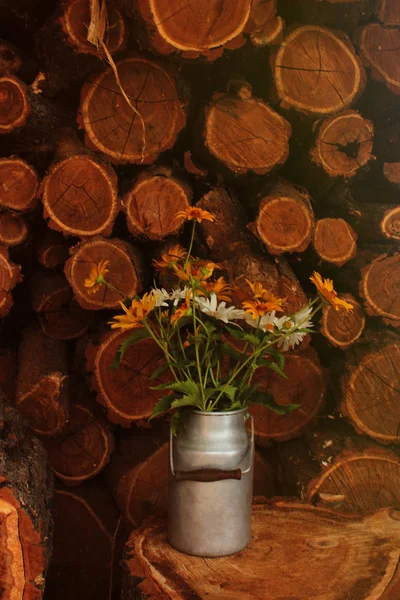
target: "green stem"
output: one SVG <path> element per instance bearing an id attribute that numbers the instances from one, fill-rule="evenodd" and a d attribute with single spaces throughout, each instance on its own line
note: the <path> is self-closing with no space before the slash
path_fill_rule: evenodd
<path id="1" fill-rule="evenodd" d="M 174 360 L 174 359 L 169 353 L 166 347 L 162 344 L 160 342 L 154 334 L 151 328 L 146 322 L 147 321 L 143 321 L 143 324 L 146 329 L 152 338 L 160 348 L 163 352 L 164 354 L 169 367 L 174 377 L 176 382 L 179 382 L 180 380 L 177 376 L 170 359 Z"/>

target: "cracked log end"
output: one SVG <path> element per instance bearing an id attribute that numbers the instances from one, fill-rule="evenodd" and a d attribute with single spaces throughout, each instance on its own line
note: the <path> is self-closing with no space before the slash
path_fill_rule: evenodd
<path id="1" fill-rule="evenodd" d="M 315 145 L 311 152 L 312 160 L 324 169 L 331 178 L 341 176 L 347 179 L 353 177 L 357 171 L 373 158 L 372 153 L 374 129 L 371 121 L 363 118 L 359 113 L 350 110 L 323 121 L 320 125 Z"/>
<path id="2" fill-rule="evenodd" d="M 174 74 L 165 66 L 153 59 L 140 56 L 127 58 L 116 63 L 122 87 L 143 119 L 145 132 L 140 118 L 124 99 L 111 68 L 103 72 L 83 88 L 80 112 L 78 122 L 86 131 L 85 142 L 88 148 L 104 153 L 111 162 L 118 164 L 132 163 L 149 164 L 155 161 L 159 154 L 174 145 L 178 134 L 185 125 L 186 119 L 182 104 L 179 98 Z"/>
<path id="3" fill-rule="evenodd" d="M 4 212 L 0 214 L 0 244 L 7 246 L 12 246 L 20 244 L 25 240 L 28 234 L 28 229 L 25 220 L 20 216 L 14 213 Z"/>
<path id="4" fill-rule="evenodd" d="M 319 26 L 307 25 L 296 29 L 286 37 L 276 54 L 273 67 L 276 88 L 283 108 L 291 108 L 310 115 L 330 115 L 341 111 L 349 107 L 357 98 L 362 91 L 365 83 L 365 73 L 347 36 Z"/>
<path id="5" fill-rule="evenodd" d="M 38 191 L 39 181 L 38 176 L 33 168 L 23 160 L 18 158 L 0 158 L 0 206 L 6 208 L 18 211 L 26 211 L 34 209 L 38 200 Z"/>
<path id="6" fill-rule="evenodd" d="M 30 112 L 30 107 L 26 85 L 17 78 L 13 76 L 0 77 L 0 134 L 8 134 L 19 128 L 25 124 Z"/>
<path id="7" fill-rule="evenodd" d="M 368 353 L 354 366 L 349 366 L 349 375 L 343 379 L 343 387 L 345 396 L 341 408 L 354 426 L 360 432 L 366 434 L 383 444 L 400 443 L 400 433 L 399 429 L 400 415 L 400 405 L 399 401 L 400 395 L 399 383 L 400 379 L 400 345 L 393 343 L 384 346 L 378 351 Z"/>
<path id="8" fill-rule="evenodd" d="M 12 290 L 21 279 L 21 267 L 11 262 L 8 257 L 8 252 L 6 248 L 0 246 L 0 317 L 5 317 L 9 312 L 13 304 Z"/>
<path id="9" fill-rule="evenodd" d="M 49 339 L 39 330 L 32 328 L 25 332 L 20 344 L 18 356 L 19 369 L 17 374 L 16 407 L 24 415 L 33 431 L 39 435 L 48 436 L 53 436 L 58 434 L 63 430 L 68 417 L 67 355 L 66 348 L 62 342 Z"/>
<path id="10" fill-rule="evenodd" d="M 184 223 L 184 218 L 175 219 L 176 212 L 184 210 L 189 206 L 192 195 L 190 188 L 173 177 L 160 173 L 143 173 L 135 182 L 131 189 L 124 198 L 123 203 L 129 229 L 134 236 L 142 237 L 152 240 L 161 240 L 167 236 L 177 234 Z"/>
<path id="11" fill-rule="evenodd" d="M 289 139 L 291 135 L 291 126 L 289 122 L 262 101 L 254 98 L 249 94 L 242 94 L 237 95 L 227 94 L 214 94 L 211 104 L 206 108 L 206 117 L 204 134 L 206 147 L 213 156 L 236 174 L 245 174 L 250 171 L 260 174 L 266 174 L 287 160 L 289 153 Z"/>
<path id="12" fill-rule="evenodd" d="M 254 383 L 258 383 L 261 389 L 273 395 L 276 403 L 283 406 L 290 404 L 301 404 L 299 408 L 284 415 L 278 415 L 267 408 L 257 405 L 252 405 L 249 409 L 255 420 L 255 431 L 257 443 L 267 447 L 271 441 L 282 441 L 289 440 L 298 436 L 305 430 L 317 415 L 322 406 L 325 392 L 325 383 L 321 367 L 315 354 L 308 350 L 297 354 L 286 353 L 284 371 L 289 379 L 284 379 L 266 367 L 260 367 L 254 375 Z"/>
<path id="13" fill-rule="evenodd" d="M 353 305 L 353 309 L 351 312 L 343 311 L 337 311 L 331 306 L 326 306 L 323 308 L 320 331 L 333 345 L 343 350 L 347 349 L 359 339 L 365 327 L 365 319 L 364 312 L 360 304 L 356 301 L 354 297 L 349 294 L 344 294 L 339 297 Z"/>
<path id="14" fill-rule="evenodd" d="M 114 362 L 117 350 L 121 344 L 129 335 L 129 331 L 117 331 L 110 334 L 102 341 L 98 347 L 94 361 L 92 387 L 98 391 L 97 401 L 107 408 L 109 421 L 129 427 L 132 422 L 150 418 L 154 404 L 165 394 L 164 390 L 152 390 L 151 387 L 168 382 L 168 372 L 155 379 L 149 379 L 155 370 L 165 362 L 164 356 L 153 340 L 145 339 L 132 344 L 127 350 L 119 366 L 114 369 L 109 368 Z"/>
<path id="15" fill-rule="evenodd" d="M 321 499 L 332 499 L 332 507 L 342 512 L 351 513 L 372 513 L 383 507 L 400 506 L 400 460 L 396 454 L 383 448 L 370 447 L 360 451 L 345 451 L 335 457 L 332 463 L 318 476 L 308 484 L 304 497 L 304 501 L 314 503 Z"/>
<path id="16" fill-rule="evenodd" d="M 76 299 L 82 308 L 89 310 L 100 310 L 106 308 L 120 308 L 119 302 L 126 297 L 132 297 L 141 291 L 141 260 L 137 250 L 127 243 L 116 238 L 108 239 L 96 237 L 75 247 L 74 253 L 65 265 L 64 272 L 73 290 Z M 121 292 L 121 294 L 103 284 L 95 293 L 91 293 L 91 288 L 84 287 L 85 280 L 90 277 L 91 270 L 103 260 L 109 261 L 106 276 L 107 281 Z"/>
<path id="17" fill-rule="evenodd" d="M 131 534 L 126 547 L 123 562 L 122 594 L 124 598 L 145 597 L 150 600 L 172 597 L 177 600 L 190 597 L 196 599 L 209 597 L 214 599 L 241 598 L 256 600 L 265 600 L 267 591 L 268 600 L 296 599 L 301 600 L 341 600 L 346 597 L 354 600 L 394 598 L 400 582 L 398 567 L 398 546 L 400 542 L 400 523 L 396 518 L 397 514 L 386 508 L 371 516 L 342 515 L 329 510 L 292 502 L 274 500 L 253 506 L 252 540 L 247 548 L 232 557 L 211 560 L 185 555 L 174 550 L 168 543 L 165 521 L 159 520 L 148 522 Z M 236 576 L 238 560 L 240 564 L 240 577 Z"/>
<path id="18" fill-rule="evenodd" d="M 383 81 L 394 94 L 400 95 L 400 58 L 399 54 L 396 50 L 400 45 L 400 30 L 394 27 L 390 28 L 385 27 L 377 23 L 369 23 L 358 32 L 360 54 L 364 62 L 371 70 L 372 77 L 379 81 Z"/>
<path id="19" fill-rule="evenodd" d="M 343 219 L 339 218 L 327 218 L 317 221 L 314 233 L 314 238 L 313 242 L 315 250 L 319 257 L 323 260 L 338 266 L 342 266 L 356 256 L 357 250 L 357 243 L 356 245 L 357 236 L 350 224 Z"/>
<path id="20" fill-rule="evenodd" d="M 375 259 L 361 271 L 360 294 L 364 299 L 366 312 L 372 316 L 380 316 L 385 324 L 395 327 L 400 327 L 400 255 L 395 252 L 392 256 L 382 255 Z"/>

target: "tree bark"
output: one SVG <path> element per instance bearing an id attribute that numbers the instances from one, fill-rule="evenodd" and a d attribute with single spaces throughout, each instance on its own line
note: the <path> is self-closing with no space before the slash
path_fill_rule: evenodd
<path id="1" fill-rule="evenodd" d="M 141 421 L 149 418 L 157 401 L 165 394 L 165 390 L 153 390 L 152 387 L 168 382 L 170 378 L 167 372 L 154 379 L 150 379 L 155 370 L 165 362 L 164 355 L 152 339 L 147 339 L 136 342 L 128 348 L 119 366 L 115 368 L 111 368 L 114 362 L 118 348 L 130 335 L 130 331 L 118 331 L 107 334 L 100 342 L 95 352 L 90 347 L 87 352 L 88 370 L 93 373 L 92 382 L 92 388 L 98 392 L 97 401 L 107 409 L 107 418 L 112 422 L 128 427 L 135 421 Z"/>
<path id="2" fill-rule="evenodd" d="M 12 246 L 20 244 L 28 237 L 28 227 L 23 217 L 10 212 L 0 212 L 0 244 L 7 246 Z"/>
<path id="3" fill-rule="evenodd" d="M 123 566 L 122 599 L 129 600 L 145 597 L 149 600 L 161 600 L 171 598 L 182 600 L 189 597 L 195 600 L 207 597 L 215 599 L 242 598 L 246 600 L 265 600 L 267 591 L 269 600 L 288 598 L 303 600 L 341 600 L 345 598 L 360 600 L 367 598 L 396 600 L 400 586 L 400 580 L 397 570 L 398 560 L 396 550 L 400 536 L 400 527 L 397 510 L 384 509 L 373 515 L 363 517 L 337 514 L 329 510 L 293 502 L 275 500 L 253 506 L 253 538 L 248 548 L 240 553 L 240 576 L 236 575 L 237 555 L 212 563 L 205 558 L 182 555 L 169 546 L 164 522 L 159 520 L 148 523 L 131 535 L 125 550 Z"/>
<path id="4" fill-rule="evenodd" d="M 69 256 L 69 242 L 63 235 L 51 230 L 46 230 L 44 236 L 39 241 L 36 254 L 38 262 L 44 267 L 48 269 L 53 269 L 65 263 L 65 262 Z"/>
<path id="5" fill-rule="evenodd" d="M 377 16 L 384 26 L 400 26 L 400 7 L 396 0 L 378 0 L 377 11 Z"/>
<path id="6" fill-rule="evenodd" d="M 142 290 L 142 261 L 138 250 L 129 244 L 116 238 L 108 239 L 99 236 L 95 236 L 88 241 L 83 242 L 74 247 L 73 254 L 65 264 L 64 272 L 73 290 L 76 299 L 82 308 L 90 310 L 101 310 L 107 308 L 119 308 L 119 302 L 126 297 L 132 297 Z M 103 284 L 93 295 L 90 288 L 85 287 L 85 280 L 90 276 L 91 270 L 101 261 L 108 261 L 108 272 L 106 276 L 107 281 L 119 290 L 121 294 Z"/>
<path id="7" fill-rule="evenodd" d="M 118 192 L 118 181 L 114 170 L 103 160 L 84 148 L 74 132 L 68 131 L 58 139 L 56 158 L 41 185 L 42 200 L 44 208 L 43 214 L 50 227 L 67 235 L 85 237 L 101 234 L 107 236 L 111 234 L 115 219 L 119 209 Z"/>
<path id="8" fill-rule="evenodd" d="M 19 368 L 17 378 L 16 401 L 16 407 L 26 418 L 32 430 L 39 435 L 48 436 L 58 435 L 64 429 L 68 416 L 68 407 L 67 362 L 66 347 L 62 342 L 49 339 L 39 330 L 32 328 L 25 332 L 20 344 L 18 358 Z"/>
<path id="9" fill-rule="evenodd" d="M 0 246 L 0 317 L 5 317 L 9 312 L 13 304 L 12 290 L 17 283 L 21 281 L 21 267 L 15 264 L 9 260 L 7 248 Z"/>
<path id="10" fill-rule="evenodd" d="M 169 169 L 158 169 L 141 173 L 123 199 L 123 204 L 128 227 L 133 236 L 158 241 L 168 236 L 177 234 L 182 226 L 185 219 L 175 217 L 178 211 L 184 210 L 189 206 L 192 196 L 190 187 L 172 176 Z"/>
<path id="11" fill-rule="evenodd" d="M 67 87 L 86 76 L 89 72 L 101 66 L 101 60 L 105 58 L 104 51 L 100 49 L 87 40 L 88 29 L 90 21 L 90 0 L 63 0 L 57 10 L 36 34 L 37 53 L 40 58 L 46 79 L 45 84 L 46 92 L 55 93 Z M 107 7 L 107 23 L 104 40 L 110 54 L 112 55 L 124 49 L 128 32 L 124 20 L 117 7 L 110 3 Z"/>
<path id="12" fill-rule="evenodd" d="M 218 161 L 223 163 L 229 170 L 237 175 L 244 174 L 253 171 L 259 175 L 268 173 L 276 167 L 281 165 L 287 160 L 289 152 L 289 139 L 292 131 L 289 122 L 262 101 L 252 97 L 251 88 L 248 83 L 241 83 L 237 86 L 234 82 L 229 85 L 228 93 L 222 94 L 215 94 L 206 109 L 205 114 L 204 138 L 206 147 L 212 156 Z"/>
<path id="13" fill-rule="evenodd" d="M 0 207 L 23 212 L 32 210 L 36 207 L 38 200 L 38 194 L 39 180 L 36 171 L 27 163 L 22 159 L 10 157 L 12 158 L 0 158 Z"/>
<path id="14" fill-rule="evenodd" d="M 258 215 L 255 223 L 250 225 L 251 230 L 258 236 L 265 245 L 269 253 L 273 255 L 278 255 L 288 252 L 303 252 L 311 242 L 314 225 L 314 217 L 310 197 L 306 190 L 296 187 L 283 180 L 281 180 L 265 193 L 260 195 L 261 199 Z"/>
<path id="15" fill-rule="evenodd" d="M 313 244 L 316 252 L 322 260 L 336 265 L 340 267 L 353 258 L 357 252 L 357 246 L 356 244 L 357 236 L 350 224 L 342 218 L 325 218 L 317 221 L 315 227 Z"/>
<path id="16" fill-rule="evenodd" d="M 366 81 L 365 72 L 347 36 L 341 32 L 336 32 L 319 26 L 307 25 L 297 28 L 288 35 L 273 58 L 273 69 L 276 88 L 281 107 L 285 109 L 294 109 L 311 116 L 319 115 L 324 116 L 334 114 L 346 109 L 354 103 L 363 90 Z"/>
<path id="17" fill-rule="evenodd" d="M 362 307 L 351 294 L 344 294 L 339 296 L 353 306 L 353 310 L 349 312 L 345 311 L 337 311 L 330 305 L 323 308 L 320 331 L 329 341 L 332 345 L 342 350 L 346 350 L 356 342 L 361 336 L 365 327 L 365 315 Z"/>
<path id="18" fill-rule="evenodd" d="M 103 154 L 112 162 L 116 164 L 136 163 L 145 164 L 152 164 L 161 152 L 171 148 L 175 143 L 178 134 L 185 125 L 186 121 L 184 109 L 185 101 L 179 97 L 181 87 L 174 72 L 165 65 L 144 56 L 132 56 L 116 63 L 121 86 L 141 116 L 131 108 L 123 97 L 120 87 L 117 83 L 112 69 L 106 70 L 84 86 L 78 120 L 80 126 L 85 129 L 85 143 L 87 147 Z"/>
<path id="19" fill-rule="evenodd" d="M 366 434 L 384 444 L 400 443 L 400 413 L 399 404 L 400 348 L 397 335 L 393 332 L 388 331 L 380 334 L 371 334 L 364 339 L 364 343 L 350 349 L 347 356 L 347 373 L 343 380 L 343 401 L 340 409 L 349 419 L 358 432 Z"/>
<path id="20" fill-rule="evenodd" d="M 400 256 L 397 252 L 392 255 L 388 255 L 384 254 L 377 257 L 369 264 L 361 270 L 361 280 L 359 286 L 360 294 L 363 298 L 365 303 L 365 308 L 368 315 L 381 317 L 384 323 L 396 327 L 400 327 L 400 295 L 399 291 L 400 269 Z"/>
<path id="21" fill-rule="evenodd" d="M 311 151 L 311 158 L 317 164 L 331 177 L 341 177 L 348 179 L 352 177 L 373 158 L 372 154 L 374 131 L 373 123 L 369 120 L 364 118 L 356 111 L 348 110 L 326 120 L 322 120 L 319 124 L 315 145 Z"/>
<path id="22" fill-rule="evenodd" d="M 4 420 L 0 427 L 0 553 L 2 565 L 0 579 L 1 596 L 3 600 L 40 600 L 43 596 L 47 568 L 51 552 L 52 540 L 52 522 L 50 508 L 52 496 L 52 480 L 46 466 L 46 454 L 39 441 L 28 432 L 21 418 L 14 409 L 7 407 L 4 413 Z"/>
<path id="23" fill-rule="evenodd" d="M 390 91 L 397 95 L 400 95 L 400 60 L 399 53 L 396 51 L 400 44 L 400 31 L 396 28 L 387 28 L 378 23 L 369 23 L 358 32 L 358 38 L 357 42 L 361 56 L 365 65 L 370 68 L 372 77 L 378 81 L 383 81 L 387 86 Z"/>

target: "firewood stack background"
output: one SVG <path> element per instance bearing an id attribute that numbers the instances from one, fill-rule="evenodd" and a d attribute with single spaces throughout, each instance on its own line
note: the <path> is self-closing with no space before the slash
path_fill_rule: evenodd
<path id="1" fill-rule="evenodd" d="M 126 533 L 150 515 L 164 513 L 166 504 L 168 423 L 163 418 L 149 426 L 147 420 L 158 396 L 149 377 L 163 358 L 148 339 L 130 347 L 119 369 L 110 369 L 116 350 L 127 333 L 111 332 L 106 323 L 119 307 L 119 294 L 106 288 L 90 296 L 83 283 L 95 262 L 110 260 L 108 279 L 129 296 L 147 289 L 154 277 L 152 260 L 175 243 L 188 244 L 187 231 L 173 215 L 189 204 L 197 203 L 217 216 L 215 223 L 203 223 L 196 242 L 196 252 L 221 263 L 228 280 L 244 286 L 244 277 L 261 282 L 288 301 L 288 311 L 299 310 L 313 291 L 308 279 L 314 269 L 334 279 L 336 287 L 355 307 L 352 315 L 325 310 L 314 338 L 286 355 L 287 380 L 269 371 L 257 373 L 257 380 L 281 403 L 301 403 L 301 409 L 280 417 L 258 406 L 254 411 L 257 443 L 255 495 L 295 496 L 346 512 L 366 513 L 400 503 L 400 341 L 400 254 L 400 2 L 394 0 L 203 0 L 188 2 L 160 0 L 108 0 L 105 43 L 118 71 L 119 82 L 104 53 L 87 40 L 90 0 L 0 0 L 0 509 L 1 541 L 12 557 L 0 574 L 4 598 L 40 599 L 45 598 L 119 599 L 119 565 Z M 55 475 L 54 491 L 47 466 Z"/>

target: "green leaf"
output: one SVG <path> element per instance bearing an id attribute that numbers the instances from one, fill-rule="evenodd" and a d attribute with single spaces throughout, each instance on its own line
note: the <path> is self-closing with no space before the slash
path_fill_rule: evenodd
<path id="1" fill-rule="evenodd" d="M 252 395 L 248 400 L 248 404 L 256 404 L 264 406 L 268 408 L 273 412 L 279 415 L 284 415 L 294 410 L 300 406 L 300 405 L 295 404 L 283 406 L 277 405 L 272 394 L 267 393 L 258 391 L 257 393 Z"/>
<path id="2" fill-rule="evenodd" d="M 175 395 L 171 394 L 169 395 L 163 396 L 157 403 L 153 409 L 152 414 L 150 418 L 150 420 L 154 418 L 156 416 L 162 413 L 168 412 L 171 408 L 172 402 L 174 401 Z"/>
<path id="3" fill-rule="evenodd" d="M 110 368 L 114 368 L 118 367 L 122 360 L 125 353 L 130 346 L 139 341 L 145 339 L 151 338 L 150 334 L 145 328 L 141 328 L 134 331 L 119 347 L 117 351 L 116 356 Z"/>
<path id="4" fill-rule="evenodd" d="M 202 408 L 201 404 L 201 400 L 198 397 L 194 396 L 185 395 L 173 401 L 171 405 L 171 409 L 182 408 L 180 407 L 191 406 L 195 406 L 199 408 Z"/>
<path id="5" fill-rule="evenodd" d="M 221 391 L 224 390 L 224 394 L 231 400 L 234 401 L 236 397 L 238 390 L 238 388 L 230 385 L 226 386 L 221 386 Z"/>
<path id="6" fill-rule="evenodd" d="M 287 379 L 288 377 L 283 371 L 279 365 L 273 362 L 269 362 L 271 363 L 267 364 L 268 368 L 269 368 L 277 373 L 282 377 Z"/>
<path id="7" fill-rule="evenodd" d="M 165 362 L 153 371 L 153 372 L 149 378 L 151 380 L 152 380 L 156 379 L 166 371 L 169 369 L 169 366 L 167 362 Z"/>

